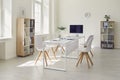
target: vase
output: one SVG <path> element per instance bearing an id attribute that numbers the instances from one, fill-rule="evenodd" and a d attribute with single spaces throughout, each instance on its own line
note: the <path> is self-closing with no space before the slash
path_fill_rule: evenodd
<path id="1" fill-rule="evenodd" d="M 106 21 L 109 21 L 109 19 L 106 19 Z"/>
<path id="2" fill-rule="evenodd" d="M 61 34 L 60 35 L 59 33 L 58 38 L 61 38 Z"/>

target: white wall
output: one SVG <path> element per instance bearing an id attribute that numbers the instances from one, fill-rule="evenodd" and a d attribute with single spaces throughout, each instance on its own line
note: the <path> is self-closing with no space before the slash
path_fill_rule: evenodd
<path id="1" fill-rule="evenodd" d="M 33 18 L 33 12 L 32 14 L 33 8 L 33 4 L 34 0 L 12 0 L 12 38 L 7 40 L 5 40 L 1 43 L 0 44 L 0 49 L 1 47 L 0 52 L 0 59 L 8 59 L 16 57 L 16 19 L 19 17 Z M 51 0 L 53 6 L 51 6 L 51 10 L 53 11 L 50 12 L 51 18 L 50 16 L 50 20 L 52 20 L 50 23 L 51 28 L 50 29 L 50 34 L 52 35 L 55 34 L 55 28 L 54 30 L 57 21 L 56 20 L 56 16 L 54 16 L 54 14 L 56 15 L 56 7 L 54 7 L 54 4 L 56 4 L 56 0 Z M 22 14 L 21 11 L 23 10 L 25 11 L 25 15 L 20 15 Z M 47 37 L 50 36 L 50 35 L 47 35 Z M 53 12 L 55 9 L 55 13 Z M 55 19 L 55 23 L 54 21 Z"/>
<path id="2" fill-rule="evenodd" d="M 93 44 L 95 46 L 100 47 L 100 21 L 105 20 L 104 18 L 104 14 L 105 16 L 106 14 L 111 16 L 111 17 L 110 21 L 111 20 L 115 21 L 117 25 L 115 27 L 119 28 L 120 24 L 118 24 L 120 21 L 120 11 L 119 9 L 120 5 L 119 7 L 120 0 L 59 0 L 59 12 L 58 16 L 59 14 L 59 18 L 58 22 L 59 21 L 58 25 L 60 26 L 64 26 L 68 28 L 69 30 L 69 25 L 72 24 L 83 24 L 84 26 L 84 34 L 86 37 L 87 38 L 89 34 L 94 34 L 95 38 Z M 91 13 L 91 16 L 87 18 L 85 17 L 85 13 L 87 13 L 87 12 Z M 116 37 L 117 42 L 116 44 L 120 44 L 120 42 L 118 43 L 118 38 L 119 40 L 120 41 L 120 35 L 116 35 L 118 36 Z M 68 32 L 70 31 L 66 31 L 66 35 Z M 117 30 L 118 32 L 116 33 L 119 33 L 119 31 Z M 118 46 L 119 48 L 119 45 Z"/>
<path id="3" fill-rule="evenodd" d="M 6 55 L 5 59 L 9 59 L 15 57 L 16 57 L 16 19 L 19 17 L 21 17 L 21 10 L 25 10 L 25 16 L 22 17 L 26 17 L 31 18 L 32 16 L 32 5 L 31 7 L 32 3 L 31 4 L 32 0 L 12 0 L 12 12 L 13 10 L 12 15 L 12 37 L 13 35 L 12 39 L 6 41 Z"/>
<path id="4" fill-rule="evenodd" d="M 32 3 L 33 0 L 12 0 L 12 22 L 11 20 L 12 24 L 12 38 L 10 39 L 5 40 L 0 43 L 0 49 L 1 47 L 0 52 L 0 57 L 1 55 L 0 59 L 9 59 L 15 57 L 16 57 L 16 19 L 19 17 L 25 17 L 32 18 L 32 6 L 33 8 Z M 24 10 L 25 11 L 25 15 L 21 15 L 21 11 Z"/>
<path id="5" fill-rule="evenodd" d="M 2 15 L 1 18 L 2 19 L 1 24 L 2 27 L 1 28 L 2 31 L 0 32 L 2 33 L 0 39 L 1 37 L 0 42 L 0 59 L 5 59 L 6 57 L 6 44 L 8 43 L 6 43 L 7 39 L 8 39 L 11 38 L 11 31 L 12 23 L 11 25 L 12 21 L 12 18 L 11 20 L 12 14 L 12 9 L 11 4 L 12 6 L 12 0 L 0 0 L 2 1 L 1 6 L 2 4 L 1 9 L 2 13 L 0 14 Z M 5 38 L 6 38 L 7 38 L 6 40 Z M 7 49 L 9 49 L 8 47 Z"/>
<path id="6" fill-rule="evenodd" d="M 5 54 L 4 56 L 5 50 L 5 43 L 4 42 L 0 42 L 0 59 L 5 59 Z"/>
<path id="7" fill-rule="evenodd" d="M 55 22 L 51 22 L 52 29 L 50 31 L 52 35 L 56 35 L 54 31 L 57 29 L 56 27 L 60 26 L 64 26 L 68 28 L 70 24 L 83 24 L 84 26 L 84 33 L 87 38 L 89 34 L 94 34 L 95 36 L 94 42 L 94 46 L 98 46 L 99 48 L 100 42 L 100 21 L 105 20 L 104 17 L 105 14 L 111 15 L 111 20 L 114 20 L 116 23 L 116 34 L 119 34 L 116 37 L 116 44 L 119 48 L 120 44 L 120 37 L 119 33 L 120 27 L 119 29 L 120 23 L 120 12 L 119 7 L 120 0 L 53 0 L 51 1 L 55 1 L 55 7 L 51 9 L 56 12 L 53 15 L 51 11 L 52 19 Z M 25 17 L 32 17 L 32 2 L 35 0 L 12 0 L 12 25 L 12 39 L 6 40 L 4 44 L 3 42 L 0 46 L 3 46 L 2 51 L 3 54 L 1 55 L 5 58 L 3 59 L 9 59 L 15 57 L 16 57 L 16 20 L 20 15 L 20 10 L 23 9 L 25 10 Z M 84 17 L 84 15 L 86 12 L 90 12 L 91 13 L 91 17 L 87 18 Z M 67 31 L 66 34 L 68 33 Z M 53 28 L 55 27 L 55 29 Z"/>

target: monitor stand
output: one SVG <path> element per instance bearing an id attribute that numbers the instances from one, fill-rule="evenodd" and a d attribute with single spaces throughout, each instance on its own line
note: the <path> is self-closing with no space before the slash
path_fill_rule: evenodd
<path id="1" fill-rule="evenodd" d="M 76 34 L 76 37 L 79 37 L 79 34 Z"/>

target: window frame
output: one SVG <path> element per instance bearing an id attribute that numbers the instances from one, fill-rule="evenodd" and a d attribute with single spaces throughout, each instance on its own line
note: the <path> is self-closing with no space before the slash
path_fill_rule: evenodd
<path id="1" fill-rule="evenodd" d="M 39 35 L 50 34 L 50 11 L 49 10 L 50 10 L 50 0 L 48 4 L 49 4 L 49 5 L 47 5 L 49 9 L 48 10 L 48 13 L 46 14 L 49 14 L 48 17 L 47 21 L 48 19 L 48 25 L 47 29 L 48 27 L 47 31 L 45 31 L 46 27 L 45 28 L 44 22 L 44 18 L 45 20 L 44 15 L 44 7 L 46 7 L 46 3 L 45 5 L 44 0 L 41 0 L 41 2 L 37 0 L 35 0 L 35 4 L 37 3 L 41 5 L 41 25 L 40 30 L 41 28 L 41 32 L 39 32 Z M 35 5 L 34 6 L 34 17 L 35 15 Z M 37 34 L 36 31 L 35 34 Z"/>
<path id="2" fill-rule="evenodd" d="M 42 2 L 40 2 L 36 0 L 35 3 L 34 13 L 35 17 L 35 29 L 36 31 L 36 21 L 38 23 L 36 20 L 36 14 L 35 16 L 36 12 L 35 14 L 36 10 L 35 12 L 36 4 L 38 5 L 38 3 L 41 7 L 41 14 L 42 12 Z M 40 32 L 36 33 L 35 31 L 35 33 L 37 35 L 42 33 Z M 39 23 L 41 23 L 39 28 L 43 28 L 40 26 L 42 26 L 42 22 Z M 42 20 L 42 18 L 40 18 L 41 22 Z M 41 16 L 42 17 L 42 13 Z M 40 29 L 40 31 L 41 31 L 41 30 Z"/>
<path id="3" fill-rule="evenodd" d="M 2 0 L 0 0 L 0 37 L 2 37 L 2 26 L 1 28 L 2 24 L 1 25 L 2 21 L 1 23 L 2 19 L 2 17 L 1 19 L 2 15 Z"/>

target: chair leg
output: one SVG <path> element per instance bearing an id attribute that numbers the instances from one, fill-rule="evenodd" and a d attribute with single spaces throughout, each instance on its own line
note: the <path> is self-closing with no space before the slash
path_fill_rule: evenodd
<path id="1" fill-rule="evenodd" d="M 79 58 L 77 62 L 76 67 L 77 67 L 81 59 L 82 52 L 81 54 L 80 52 Z"/>
<path id="2" fill-rule="evenodd" d="M 54 58 L 57 59 L 56 56 L 56 52 L 57 54 L 58 48 L 61 46 L 57 45 L 57 48 L 56 46 L 55 50 L 52 48 L 51 48 L 54 55 Z M 63 47 L 61 47 L 62 49 L 62 53 L 66 52 L 65 51 Z"/>
<path id="3" fill-rule="evenodd" d="M 78 64 L 82 62 L 83 56 L 84 54 L 81 52 L 79 56 L 78 62 L 77 62 L 76 66 L 77 68 Z"/>
<path id="4" fill-rule="evenodd" d="M 91 64 L 92 66 L 93 64 L 93 63 L 89 55 L 90 54 L 87 55 L 89 60 Z"/>
<path id="5" fill-rule="evenodd" d="M 62 53 L 66 52 L 64 51 L 66 50 L 62 47 L 58 45 L 57 46 L 55 50 L 55 54 L 57 52 L 59 47 L 63 48 L 62 49 Z"/>
<path id="6" fill-rule="evenodd" d="M 38 56 L 35 62 L 35 64 L 36 64 L 40 57 L 42 53 L 42 51 L 40 51 Z"/>
<path id="7" fill-rule="evenodd" d="M 44 57 L 46 65 L 47 67 L 48 65 L 47 60 L 47 56 L 44 51 Z"/>
<path id="8" fill-rule="evenodd" d="M 77 61 L 76 68 L 80 62 L 81 64 L 84 56 L 86 57 L 87 65 L 88 63 L 88 68 L 90 68 L 90 62 L 92 66 L 93 64 L 93 63 L 88 53 L 89 52 L 81 52 L 79 56 L 78 63 Z"/>
<path id="9" fill-rule="evenodd" d="M 56 50 L 55 52 L 53 48 L 51 48 L 54 55 L 54 58 L 57 59 L 56 56 Z"/>
<path id="10" fill-rule="evenodd" d="M 49 56 L 47 51 L 44 51 L 46 56 L 47 56 L 49 60 L 51 60 Z"/>
<path id="11" fill-rule="evenodd" d="M 88 52 L 85 53 L 87 64 L 88 64 L 88 68 L 90 68 L 89 60 L 88 56 Z"/>
<path id="12" fill-rule="evenodd" d="M 66 52 L 65 51 L 65 50 L 62 46 L 62 53 Z"/>
<path id="13" fill-rule="evenodd" d="M 80 63 L 81 64 L 83 59 L 84 53 L 82 53 Z"/>
<path id="14" fill-rule="evenodd" d="M 90 52 L 93 58 L 93 54 L 91 50 L 90 51 Z"/>
<path id="15" fill-rule="evenodd" d="M 55 50 L 55 54 L 58 50 L 59 46 L 58 44 Z"/>

